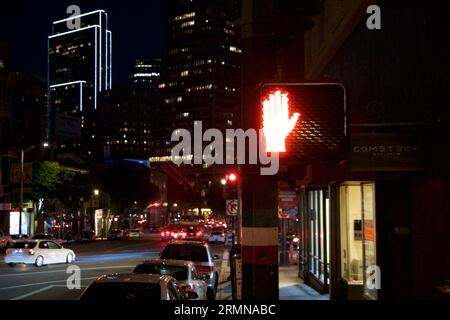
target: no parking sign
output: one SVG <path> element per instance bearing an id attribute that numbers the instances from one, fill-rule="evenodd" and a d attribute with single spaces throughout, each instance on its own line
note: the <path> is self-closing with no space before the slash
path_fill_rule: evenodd
<path id="1" fill-rule="evenodd" d="M 238 210 L 238 200 L 227 200 L 226 203 L 226 214 L 229 216 L 237 216 Z"/>

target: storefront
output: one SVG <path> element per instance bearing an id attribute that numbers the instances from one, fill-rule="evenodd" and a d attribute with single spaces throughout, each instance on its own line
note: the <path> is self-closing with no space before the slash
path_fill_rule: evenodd
<path id="1" fill-rule="evenodd" d="M 304 188 L 300 195 L 301 199 L 300 203 L 299 226 L 300 243 L 299 246 L 299 276 L 304 279 L 305 283 L 309 285 L 321 293 L 328 293 L 330 282 L 329 273 L 330 275 L 330 203 L 328 186 L 317 188 Z"/>
<path id="2" fill-rule="evenodd" d="M 340 262 L 340 276 L 346 289 L 347 295 L 347 299 L 359 299 L 364 298 L 373 299 L 377 299 L 377 282 L 379 278 L 376 254 L 376 231 L 375 196 L 375 182 L 346 182 L 338 186 L 339 198 L 339 224 L 340 246 L 339 258 Z"/>

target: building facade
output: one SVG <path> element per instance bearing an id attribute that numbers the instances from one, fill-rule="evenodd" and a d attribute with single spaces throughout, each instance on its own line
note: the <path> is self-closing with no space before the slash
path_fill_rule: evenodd
<path id="1" fill-rule="evenodd" d="M 236 24 L 240 11 L 239 1 L 186 1 L 169 1 L 167 35 L 167 46 L 161 72 L 161 79 L 158 89 L 158 94 L 160 98 L 159 109 L 156 115 L 152 158 L 155 162 L 171 155 L 171 133 L 177 128 L 184 128 L 192 130 L 194 120 L 202 121 L 204 128 L 215 128 L 222 129 L 236 126 L 236 118 L 239 102 L 240 64 L 240 52 Z"/>
<path id="2" fill-rule="evenodd" d="M 347 88 L 350 117 L 350 141 L 348 158 L 340 164 L 310 164 L 306 176 L 297 183 L 302 187 L 303 203 L 300 232 L 302 241 L 299 275 L 321 292 L 330 292 L 331 299 L 371 299 L 442 298 L 446 294 L 438 289 L 449 277 L 449 212 L 448 202 L 450 177 L 448 167 L 449 151 L 449 112 L 447 106 L 450 100 L 449 93 L 444 87 L 449 81 L 448 68 L 448 48 L 433 36 L 446 28 L 445 12 L 449 9 L 446 2 L 439 11 L 420 1 L 353 1 L 325 1 L 323 13 L 313 17 L 314 27 L 305 35 L 305 75 L 308 81 L 341 81 Z M 380 30 L 368 30 L 366 9 L 369 4 L 377 4 L 381 10 L 382 26 Z"/>
<path id="3" fill-rule="evenodd" d="M 101 95 L 112 88 L 112 34 L 108 27 L 108 15 L 103 9 L 56 21 L 52 25 L 52 34 L 48 38 L 48 74 L 49 96 L 49 112 L 50 137 L 58 146 L 58 153 L 75 152 L 80 156 L 91 155 L 97 139 L 96 134 L 98 121 L 96 113 Z M 78 18 L 79 26 L 72 25 Z"/>
<path id="4" fill-rule="evenodd" d="M 139 58 L 132 61 L 130 65 L 130 74 L 129 78 L 132 87 L 137 89 L 141 88 L 144 90 L 148 90 L 154 93 L 158 87 L 160 76 L 162 59 L 158 58 Z"/>
<path id="5" fill-rule="evenodd" d="M 20 205 L 20 161 L 21 150 L 30 150 L 24 153 L 24 199 L 25 207 L 22 216 L 22 233 L 32 233 L 34 229 L 32 224 L 33 218 L 31 211 L 32 206 L 26 204 L 30 202 L 32 167 L 32 163 L 44 156 L 43 149 L 38 147 L 45 141 L 46 83 L 35 77 L 24 74 L 15 69 L 10 63 L 7 46 L 0 43 L 0 229 L 6 233 L 18 233 Z"/>
<path id="6" fill-rule="evenodd" d="M 152 129 L 151 162 L 153 166 L 166 166 L 165 170 L 173 169 L 166 165 L 171 159 L 171 151 L 174 144 L 170 139 L 175 129 L 183 128 L 193 132 L 194 121 L 201 121 L 203 129 L 214 128 L 221 130 L 239 127 L 240 72 L 241 52 L 239 48 L 239 29 L 236 23 L 240 16 L 241 6 L 238 0 L 206 1 L 208 0 L 190 1 L 168 1 L 168 19 L 165 55 L 162 62 L 161 77 L 157 94 L 158 98 L 157 109 L 153 116 Z M 197 192 L 202 200 L 192 202 L 193 207 L 207 205 L 204 200 L 207 190 L 214 180 L 220 181 L 227 169 L 192 165 L 178 167 L 178 171 Z"/>

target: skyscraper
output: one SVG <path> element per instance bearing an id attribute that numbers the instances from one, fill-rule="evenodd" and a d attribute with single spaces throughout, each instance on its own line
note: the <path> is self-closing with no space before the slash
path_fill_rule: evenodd
<path id="1" fill-rule="evenodd" d="M 75 151 L 78 155 L 83 154 L 90 155 L 96 140 L 96 111 L 101 93 L 112 88 L 112 35 L 108 27 L 108 15 L 103 9 L 90 12 L 60 20 L 53 23 L 52 34 L 48 38 L 48 64 L 49 102 L 51 133 L 51 139 L 58 143 L 59 150 Z M 73 21 L 79 21 L 79 25 L 75 27 Z"/>
<path id="2" fill-rule="evenodd" d="M 203 121 L 203 128 L 213 128 L 224 129 L 236 126 L 236 116 L 239 105 L 240 71 L 240 58 L 239 39 L 235 24 L 240 15 L 240 0 L 217 0 L 213 1 L 205 0 L 170 0 L 168 8 L 167 44 L 166 53 L 163 62 L 158 94 L 160 98 L 158 111 L 155 115 L 155 123 L 152 136 L 153 162 L 167 161 L 171 153 L 171 134 L 174 129 L 181 128 L 192 129 L 194 120 Z"/>
<path id="3" fill-rule="evenodd" d="M 130 65 L 130 77 L 131 86 L 135 88 L 141 88 L 149 90 L 153 92 L 155 91 L 158 85 L 160 76 L 161 68 L 161 64 L 162 60 L 159 58 L 139 58 L 132 61 Z"/>

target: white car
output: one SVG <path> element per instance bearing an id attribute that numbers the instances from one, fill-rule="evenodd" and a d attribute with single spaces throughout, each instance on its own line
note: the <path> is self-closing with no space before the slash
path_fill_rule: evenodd
<path id="1" fill-rule="evenodd" d="M 226 234 L 224 230 L 212 230 L 212 231 L 208 239 L 208 242 L 211 243 L 221 243 L 225 244 L 226 242 Z"/>
<path id="2" fill-rule="evenodd" d="M 142 231 L 139 229 L 133 229 L 129 231 L 129 238 L 133 238 L 142 239 L 144 235 Z"/>
<path id="3" fill-rule="evenodd" d="M 178 285 L 187 293 L 192 292 L 196 294 L 195 300 L 207 300 L 207 292 L 208 288 L 207 284 L 204 280 L 204 277 L 196 269 L 195 265 L 191 261 L 173 260 L 154 259 L 145 261 L 143 263 L 136 266 L 133 273 L 138 274 L 149 274 L 168 275 L 174 277 L 176 280 Z"/>
<path id="4" fill-rule="evenodd" d="M 70 249 L 66 249 L 57 243 L 51 240 L 30 240 L 28 241 L 19 241 L 6 251 L 5 262 L 11 266 L 18 264 L 34 264 L 37 268 L 48 264 L 65 263 L 72 263 L 76 257 L 74 252 Z"/>

